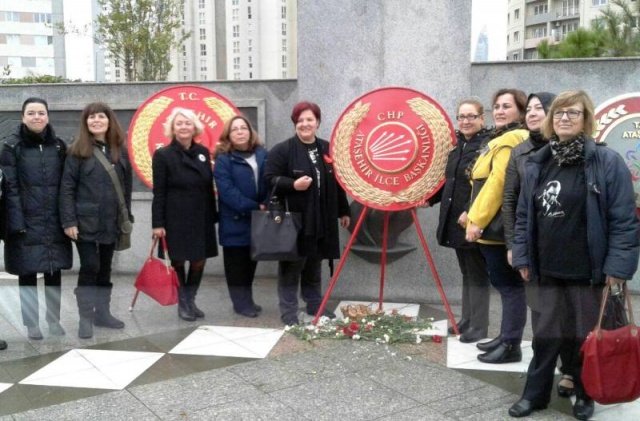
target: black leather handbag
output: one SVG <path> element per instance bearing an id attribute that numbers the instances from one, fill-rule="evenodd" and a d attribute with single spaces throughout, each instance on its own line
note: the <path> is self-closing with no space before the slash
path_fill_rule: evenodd
<path id="1" fill-rule="evenodd" d="M 296 212 L 290 212 L 286 195 L 284 201 L 284 210 L 273 198 L 279 180 L 278 176 L 274 185 L 267 210 L 253 210 L 251 218 L 251 258 L 256 261 L 294 261 L 299 259 L 297 240 L 301 227 L 301 214 Z"/>

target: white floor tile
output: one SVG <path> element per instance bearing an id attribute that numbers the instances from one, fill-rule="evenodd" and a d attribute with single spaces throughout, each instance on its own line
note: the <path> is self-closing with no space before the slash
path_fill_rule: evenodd
<path id="1" fill-rule="evenodd" d="M 0 280 L 17 280 L 18 278 L 18 276 L 9 274 L 9 273 L 2 271 L 0 271 Z M 43 273 L 42 275 L 41 273 L 37 275 L 38 280 L 39 279 L 43 278 Z"/>
<path id="2" fill-rule="evenodd" d="M 284 333 L 283 329 L 271 329 L 236 327 L 201 326 L 173 348 L 170 353 L 177 354 L 225 356 L 247 358 L 265 358 Z"/>
<path id="3" fill-rule="evenodd" d="M 383 302 L 383 306 L 382 307 L 386 314 L 390 314 L 393 310 L 397 310 L 401 314 L 411 317 L 417 317 L 418 315 L 420 306 L 418 304 L 398 303 Z M 335 311 L 338 317 L 346 317 L 342 314 L 341 307 L 349 305 L 362 304 L 366 305 L 374 310 L 378 310 L 378 302 L 353 301 L 341 301 L 338 305 Z"/>
<path id="4" fill-rule="evenodd" d="M 446 338 L 448 334 L 448 322 L 445 318 L 444 320 L 434 321 L 432 324 L 432 328 L 428 329 L 418 332 L 418 334 L 431 336 L 436 335 Z"/>
<path id="5" fill-rule="evenodd" d="M 98 350 L 88 349 L 73 349 L 20 382 L 22 384 L 68 387 L 107 389 L 121 390 L 134 380 L 162 357 L 163 353 Z"/>
<path id="6" fill-rule="evenodd" d="M 470 369 L 486 371 L 520 372 L 526 373 L 529 363 L 533 356 L 530 341 L 523 341 L 521 345 L 523 357 L 521 362 L 516 363 L 498 364 L 488 364 L 480 362 L 476 357 L 483 352 L 476 348 L 475 343 L 461 343 L 456 337 L 449 337 L 447 345 L 447 367 L 458 369 Z"/>
<path id="7" fill-rule="evenodd" d="M 593 417 L 589 420 L 596 421 L 636 421 L 640 419 L 640 399 L 633 402 L 611 405 L 601 405 L 597 403 L 595 405 Z M 575 396 L 571 396 L 571 400 L 572 404 L 575 403 Z"/>
<path id="8" fill-rule="evenodd" d="M 1 393 L 10 388 L 13 384 L 7 383 L 0 383 L 0 393 Z"/>

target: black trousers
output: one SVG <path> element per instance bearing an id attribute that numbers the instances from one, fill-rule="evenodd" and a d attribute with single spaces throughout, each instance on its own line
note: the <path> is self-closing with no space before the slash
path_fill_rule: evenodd
<path id="1" fill-rule="evenodd" d="M 257 262 L 251 259 L 250 252 L 250 246 L 240 247 L 228 247 L 226 245 L 223 249 L 223 260 L 225 275 L 231 299 L 236 311 L 241 311 L 252 307 L 253 301 L 252 286 L 257 265 Z"/>
<path id="2" fill-rule="evenodd" d="M 112 288 L 111 277 L 111 271 L 113 255 L 115 250 L 115 243 L 107 244 L 101 244 L 93 242 L 84 242 L 78 241 L 76 244 L 80 261 L 80 266 L 78 278 L 78 287 L 93 287 Z"/>
<path id="3" fill-rule="evenodd" d="M 278 286 L 279 306 L 281 314 L 281 319 L 285 321 L 292 317 L 296 316 L 298 311 L 298 285 L 300 285 L 300 289 L 303 300 L 307 303 L 307 313 L 316 313 L 320 305 L 322 299 L 321 288 L 321 259 L 310 257 L 304 257 L 296 261 L 280 261 L 278 268 Z"/>
<path id="4" fill-rule="evenodd" d="M 579 351 L 584 341 L 597 322 L 603 286 L 592 287 L 589 280 L 568 280 L 542 275 L 537 290 L 538 297 L 545 305 L 540 307 L 535 325 L 533 347 L 534 356 L 529 366 L 523 398 L 540 403 L 548 403 L 552 392 L 555 366 L 559 356 L 564 346 L 571 351 L 569 361 L 563 361 L 563 372 L 573 376 L 577 397 L 586 397 L 580 378 L 582 367 L 582 358 Z"/>
<path id="5" fill-rule="evenodd" d="M 462 276 L 462 320 L 469 320 L 471 327 L 479 328 L 483 329 L 488 327 L 489 323 L 490 287 L 488 272 L 485 260 L 478 248 L 471 248 L 467 249 L 455 249 Z"/>
<path id="6" fill-rule="evenodd" d="M 487 264 L 491 285 L 499 291 L 502 305 L 501 336 L 503 341 L 514 344 L 520 344 L 526 323 L 527 311 L 526 298 L 524 284 L 518 273 L 512 268 L 507 259 L 507 251 L 505 245 L 493 245 L 479 244 L 479 248 Z"/>
<path id="7" fill-rule="evenodd" d="M 32 274 L 18 276 L 19 292 L 22 317 L 24 326 L 31 327 L 39 326 L 39 302 L 37 288 L 37 273 Z M 60 317 L 61 295 L 61 270 L 48 273 L 44 273 L 45 297 L 47 311 L 45 318 L 48 323 L 59 321 Z"/>

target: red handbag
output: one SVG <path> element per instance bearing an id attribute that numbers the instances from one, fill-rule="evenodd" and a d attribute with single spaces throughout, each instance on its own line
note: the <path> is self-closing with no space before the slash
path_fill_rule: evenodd
<path id="1" fill-rule="evenodd" d="M 634 320 L 630 298 L 625 284 L 622 289 L 626 299 L 629 316 L 629 325 L 613 330 L 602 330 L 601 325 L 604 311 L 610 291 L 609 284 L 604 288 L 598 323 L 595 328 L 588 336 L 581 348 L 583 356 L 583 364 L 581 378 L 585 390 L 590 397 L 600 404 L 613 404 L 633 401 L 640 397 L 640 337 Z"/>
<path id="2" fill-rule="evenodd" d="M 144 264 L 138 275 L 134 284 L 137 290 L 129 310 L 132 311 L 139 292 L 141 291 L 152 298 L 160 304 L 164 306 L 175 305 L 178 301 L 178 290 L 179 282 L 174 268 L 169 264 L 169 260 L 165 237 L 161 237 L 165 260 L 160 259 L 153 256 L 153 252 L 157 244 L 158 238 L 156 237 L 153 241 L 149 257 Z"/>

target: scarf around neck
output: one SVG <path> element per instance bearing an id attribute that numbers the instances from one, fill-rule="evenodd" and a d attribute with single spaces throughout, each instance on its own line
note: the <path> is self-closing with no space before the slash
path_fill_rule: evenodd
<path id="1" fill-rule="evenodd" d="M 556 135 L 552 136 L 549 141 L 553 157 L 558 166 L 567 166 L 578 165 L 584 163 L 584 146 L 585 140 L 583 134 L 579 134 L 577 137 L 565 142 L 560 142 Z"/>

